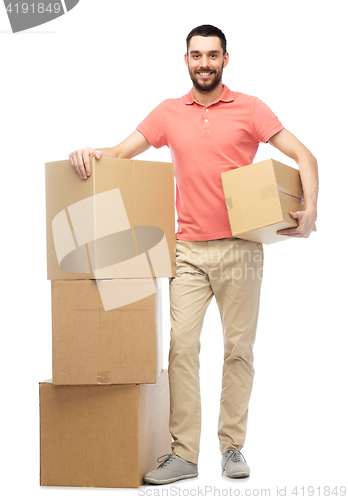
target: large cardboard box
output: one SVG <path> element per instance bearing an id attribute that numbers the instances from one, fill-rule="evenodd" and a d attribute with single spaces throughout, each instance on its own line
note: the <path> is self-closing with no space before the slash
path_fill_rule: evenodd
<path id="1" fill-rule="evenodd" d="M 155 383 L 163 367 L 162 344 L 162 316 L 160 280 L 149 278 L 144 279 L 82 280 L 57 280 L 51 282 L 52 298 L 52 349 L 53 383 L 57 385 Z"/>
<path id="2" fill-rule="evenodd" d="M 99 160 L 91 157 L 91 176 L 86 180 L 81 180 L 72 168 L 69 160 L 46 163 L 47 262 L 48 280 L 69 279 L 169 277 L 175 276 L 175 219 L 174 196 L 174 172 L 172 163 L 167 163 L 120 159 L 103 157 Z"/>
<path id="3" fill-rule="evenodd" d="M 164 370 L 156 384 L 92 386 L 56 386 L 48 381 L 39 384 L 40 398 L 40 485 L 45 486 L 81 486 L 135 488 L 143 484 L 143 477 L 148 471 L 158 467 L 157 458 L 162 455 L 171 452 L 169 427 L 169 402 L 168 373 Z"/>
<path id="4" fill-rule="evenodd" d="M 223 187 L 230 224 L 233 236 L 252 241 L 268 244 L 287 239 L 290 237 L 275 234 L 279 230 L 298 226 L 296 219 L 291 218 L 290 213 L 304 210 L 304 204 L 302 186 L 298 170 L 277 161 L 271 159 L 228 171 L 221 174 Z"/>

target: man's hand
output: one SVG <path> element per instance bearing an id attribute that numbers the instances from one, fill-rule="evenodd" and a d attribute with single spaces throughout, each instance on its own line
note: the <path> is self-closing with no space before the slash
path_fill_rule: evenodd
<path id="1" fill-rule="evenodd" d="M 307 238 L 309 237 L 313 228 L 317 215 L 316 210 L 307 210 L 294 212 L 290 212 L 290 216 L 298 221 L 298 226 L 293 228 L 285 229 L 276 232 L 280 235 L 285 235 L 290 237 Z"/>
<path id="2" fill-rule="evenodd" d="M 90 176 L 91 172 L 89 157 L 92 156 L 97 157 L 95 158 L 100 159 L 102 155 L 102 151 L 91 148 L 83 148 L 70 153 L 69 157 L 71 165 L 75 171 L 81 179 L 86 179 Z"/>
<path id="3" fill-rule="evenodd" d="M 99 160 L 103 154 L 105 157 L 130 159 L 144 152 L 152 146 L 143 135 L 137 130 L 136 130 L 117 146 L 98 149 L 88 148 L 80 149 L 70 153 L 69 157 L 72 167 L 81 179 L 87 179 L 91 172 L 89 160 L 89 156 L 94 156 Z"/>

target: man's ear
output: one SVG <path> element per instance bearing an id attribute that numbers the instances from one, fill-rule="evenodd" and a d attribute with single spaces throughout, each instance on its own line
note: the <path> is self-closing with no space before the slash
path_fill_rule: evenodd
<path id="1" fill-rule="evenodd" d="M 227 65 L 229 61 L 229 53 L 226 51 L 224 55 L 224 60 L 223 67 L 224 69 Z"/>
<path id="2" fill-rule="evenodd" d="M 186 52 L 184 57 L 186 66 L 188 67 L 188 55 Z"/>

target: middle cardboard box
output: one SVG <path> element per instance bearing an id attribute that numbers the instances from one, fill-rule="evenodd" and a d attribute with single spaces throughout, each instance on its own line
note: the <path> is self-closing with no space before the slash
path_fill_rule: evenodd
<path id="1" fill-rule="evenodd" d="M 56 280 L 51 282 L 52 294 L 52 353 L 53 385 L 140 384 L 155 383 L 161 373 L 163 361 L 162 350 L 162 316 L 160 280 L 149 278 L 139 279 L 86 280 Z"/>

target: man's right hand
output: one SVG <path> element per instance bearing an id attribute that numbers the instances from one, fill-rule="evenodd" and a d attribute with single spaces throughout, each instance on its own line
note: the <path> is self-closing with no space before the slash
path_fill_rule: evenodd
<path id="1" fill-rule="evenodd" d="M 79 177 L 84 180 L 91 175 L 91 171 L 89 157 L 92 156 L 97 157 L 95 158 L 100 159 L 102 155 L 102 151 L 91 148 L 83 148 L 70 153 L 69 157 L 71 165 Z"/>
<path id="2" fill-rule="evenodd" d="M 89 157 L 92 156 L 99 160 L 103 155 L 107 157 L 129 159 L 144 152 L 151 147 L 151 145 L 144 136 L 137 129 L 134 132 L 118 145 L 114 147 L 99 149 L 87 148 L 80 149 L 70 153 L 69 157 L 72 167 L 81 179 L 87 179 L 91 173 Z"/>

